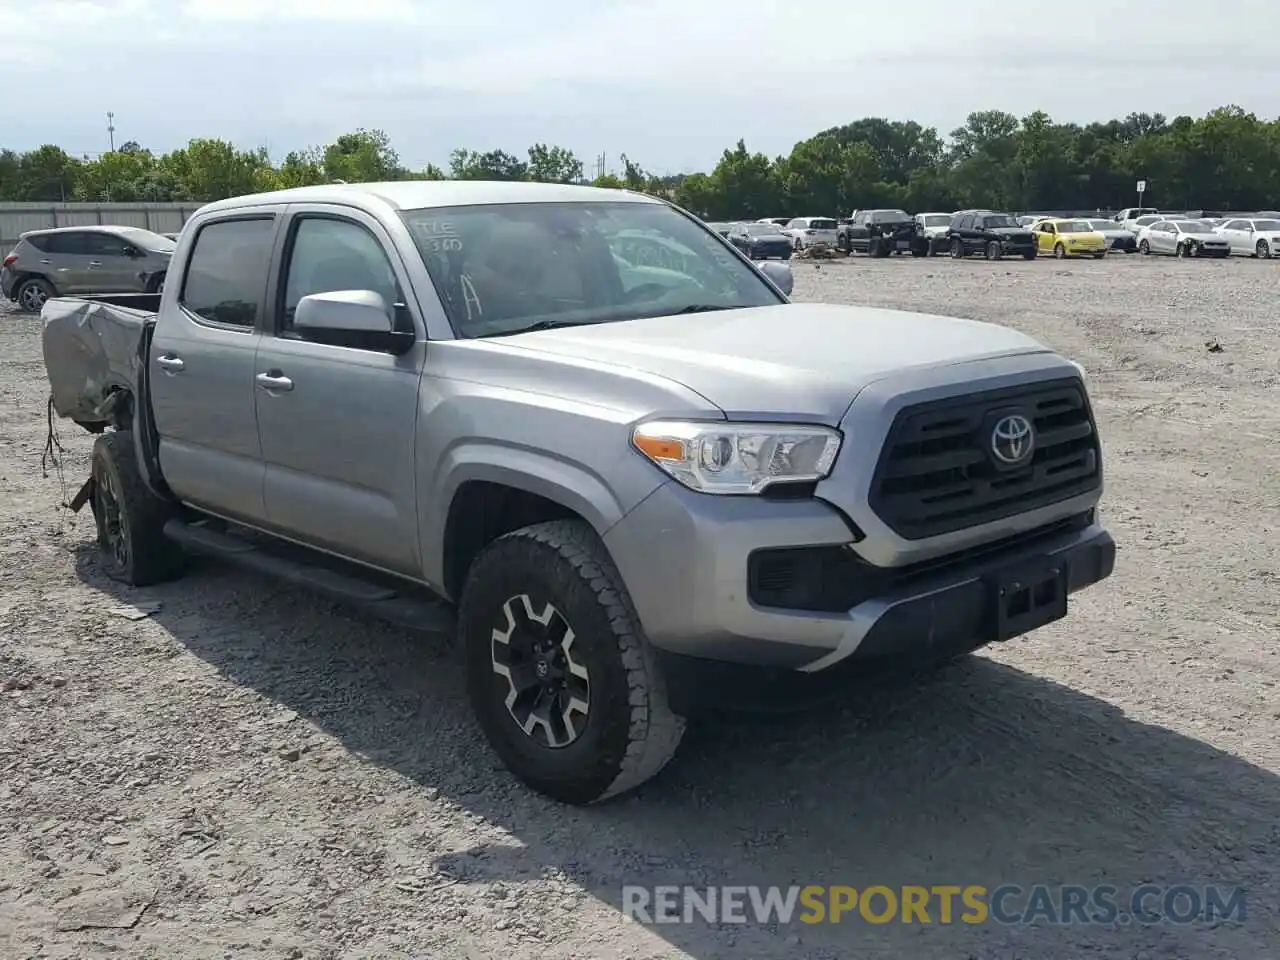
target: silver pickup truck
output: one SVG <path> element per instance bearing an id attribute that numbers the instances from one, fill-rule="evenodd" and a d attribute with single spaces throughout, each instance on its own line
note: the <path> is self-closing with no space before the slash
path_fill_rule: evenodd
<path id="1" fill-rule="evenodd" d="M 209 553 L 323 592 L 393 621 L 454 636 L 465 654 L 470 698 L 486 737 L 513 773 L 544 794 L 579 805 L 618 794 L 654 776 L 674 753 L 693 710 L 721 701 L 763 702 L 771 690 L 886 664 L 934 662 L 1022 634 L 1066 615 L 1069 594 L 1111 574 L 1115 546 L 1095 514 L 1102 489 L 1101 450 L 1081 368 L 1019 332 L 984 323 L 868 308 L 788 302 L 789 266 L 754 265 L 723 239 L 671 204 L 629 192 L 524 183 L 404 182 L 307 188 L 218 201 L 198 210 L 181 234 L 162 294 L 51 300 L 44 309 L 44 352 L 55 411 L 98 433 L 90 476 L 71 506 L 92 505 L 106 571 L 138 586 L 179 576 L 187 552 Z"/>

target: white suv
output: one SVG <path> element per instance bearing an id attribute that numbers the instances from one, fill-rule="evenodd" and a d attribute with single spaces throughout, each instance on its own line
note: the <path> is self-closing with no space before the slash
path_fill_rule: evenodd
<path id="1" fill-rule="evenodd" d="M 809 245 L 821 243 L 834 248 L 837 240 L 837 222 L 834 218 L 816 217 L 802 217 L 792 219 L 780 232 L 792 238 L 794 247 L 798 251 Z"/>

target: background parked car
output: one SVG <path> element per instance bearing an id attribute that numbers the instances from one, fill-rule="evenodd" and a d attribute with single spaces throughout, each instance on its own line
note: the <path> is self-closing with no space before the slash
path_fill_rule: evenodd
<path id="1" fill-rule="evenodd" d="M 707 222 L 706 226 L 710 229 L 718 233 L 727 238 L 731 224 L 726 222 Z"/>
<path id="2" fill-rule="evenodd" d="M 1264 259 L 1271 258 L 1280 252 L 1280 219 L 1236 219 L 1227 221 L 1215 231 L 1228 242 L 1231 253 L 1236 255 L 1253 256 Z"/>
<path id="3" fill-rule="evenodd" d="M 837 229 L 837 247 L 850 252 L 862 252 L 874 257 L 887 256 L 891 253 L 913 250 L 915 235 L 915 223 L 911 215 L 900 209 L 859 210 L 853 216 L 850 223 Z"/>
<path id="4" fill-rule="evenodd" d="M 1153 224 L 1167 219 L 1167 215 L 1155 214 L 1144 214 L 1144 215 L 1131 219 L 1126 220 L 1121 222 L 1121 226 L 1137 235 L 1145 228 Z"/>
<path id="5" fill-rule="evenodd" d="M 836 247 L 837 225 L 835 218 L 817 217 L 801 217 L 792 219 L 782 231 L 792 239 L 794 250 L 799 251 L 814 244 L 821 243 L 831 247 Z"/>
<path id="6" fill-rule="evenodd" d="M 1137 253 L 1137 238 L 1135 234 L 1113 220 L 1101 219 L 1085 219 L 1081 221 L 1087 223 L 1092 230 L 1102 235 L 1110 252 Z"/>
<path id="7" fill-rule="evenodd" d="M 765 218 L 760 218 L 758 222 L 772 224 L 779 227 L 785 227 L 791 222 L 793 218 L 787 217 L 767 217 Z"/>
<path id="8" fill-rule="evenodd" d="M 15 302 L 24 310 L 38 312 L 50 297 L 90 293 L 155 293 L 161 289 L 175 245 L 173 241 L 145 229 L 123 226 L 88 226 L 59 228 L 25 232 L 0 266 L 0 295 Z"/>
<path id="9" fill-rule="evenodd" d="M 744 223 L 731 223 L 728 235 L 729 241 L 751 259 L 770 259 L 774 258 L 787 259 L 791 257 L 794 247 L 792 238 L 782 233 L 781 229 L 772 223 Z"/>
<path id="10" fill-rule="evenodd" d="M 969 210 L 956 213 L 949 228 L 947 238 L 950 255 L 958 260 L 972 253 L 982 253 L 989 259 L 1000 259 L 1006 255 L 1018 255 L 1029 261 L 1037 257 L 1037 244 L 1034 232 L 1019 225 L 1014 217 L 1006 213 Z"/>
<path id="11" fill-rule="evenodd" d="M 1135 208 L 1126 208 L 1115 215 L 1114 220 L 1135 233 L 1144 225 L 1136 222 L 1144 217 L 1149 216 L 1159 219 L 1161 215 L 1157 208 L 1137 207 Z M 1152 220 L 1147 223 L 1155 222 Z"/>
<path id="12" fill-rule="evenodd" d="M 917 241 L 927 256 L 934 256 L 946 250 L 947 236 L 954 214 L 941 212 L 917 213 L 914 218 Z"/>
<path id="13" fill-rule="evenodd" d="M 1162 254 L 1183 257 L 1226 257 L 1230 255 L 1230 247 L 1227 240 L 1200 221 L 1186 220 L 1160 220 L 1144 229 L 1139 236 L 1139 251 L 1144 254 Z"/>
<path id="14" fill-rule="evenodd" d="M 1038 252 L 1051 254 L 1057 259 L 1087 255 L 1099 260 L 1105 256 L 1107 246 L 1105 238 L 1091 228 L 1087 221 L 1071 219 L 1046 219 L 1037 222 L 1032 229 L 1036 236 Z"/>

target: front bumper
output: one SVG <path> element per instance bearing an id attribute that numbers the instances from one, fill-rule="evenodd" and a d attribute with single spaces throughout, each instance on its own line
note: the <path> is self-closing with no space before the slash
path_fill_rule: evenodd
<path id="1" fill-rule="evenodd" d="M 648 638 L 659 651 L 694 659 L 817 673 L 849 659 L 912 659 L 973 649 L 995 639 L 991 576 L 1056 561 L 1065 568 L 1068 593 L 1108 577 L 1114 564 L 1114 542 L 1087 510 L 996 542 L 897 568 L 876 567 L 857 557 L 858 536 L 838 509 L 819 499 L 788 500 L 700 495 L 671 482 L 660 488 L 605 534 L 605 541 L 629 589 Z M 856 600 L 847 610 L 831 611 L 764 606 L 749 570 L 752 553 L 782 548 L 842 550 L 849 554 L 842 576 L 866 579 L 847 594 Z"/>

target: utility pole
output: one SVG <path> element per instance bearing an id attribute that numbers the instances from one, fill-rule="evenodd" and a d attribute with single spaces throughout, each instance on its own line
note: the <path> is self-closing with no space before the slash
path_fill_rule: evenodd
<path id="1" fill-rule="evenodd" d="M 115 152 L 114 139 L 115 128 L 114 123 L 114 112 L 108 111 L 106 115 L 107 119 L 107 129 L 109 137 L 109 146 L 110 152 Z"/>

